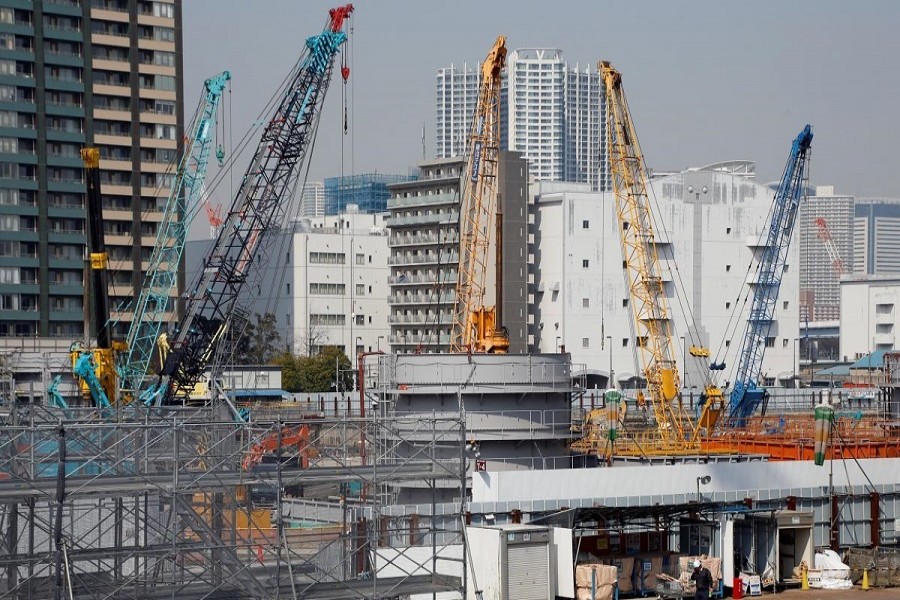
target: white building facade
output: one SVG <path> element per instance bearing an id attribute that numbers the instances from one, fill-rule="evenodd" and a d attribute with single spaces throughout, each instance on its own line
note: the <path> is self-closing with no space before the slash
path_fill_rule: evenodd
<path id="1" fill-rule="evenodd" d="M 892 276 L 888 275 L 857 275 L 843 278 L 840 284 L 841 300 L 840 329 L 840 355 L 847 360 L 857 360 L 874 351 L 897 349 L 900 342 L 896 335 L 900 328 L 900 274 Z"/>
<path id="2" fill-rule="evenodd" d="M 389 331 L 387 303 L 388 289 L 388 233 L 385 220 L 387 214 L 358 214 L 353 212 L 310 220 L 293 233 L 290 272 L 294 283 L 291 298 L 291 341 L 294 352 L 300 354 L 316 354 L 323 346 L 338 346 L 350 357 L 361 351 L 386 350 Z"/>
<path id="3" fill-rule="evenodd" d="M 436 78 L 436 121 L 435 133 L 436 157 L 443 158 L 462 156 L 467 150 L 467 140 L 478 98 L 480 74 L 480 64 L 474 69 L 465 63 L 460 67 L 452 66 L 439 69 Z"/>
<path id="4" fill-rule="evenodd" d="M 290 215 L 295 216 L 301 216 L 307 218 L 324 217 L 325 213 L 325 190 L 323 182 L 307 182 L 303 187 L 300 196 L 300 204 L 299 211 L 295 209 L 291 210 Z"/>
<path id="5" fill-rule="evenodd" d="M 703 387 L 708 364 L 690 356 L 685 366 L 686 349 L 693 345 L 709 347 L 714 361 L 728 364 L 718 383 L 723 386 L 733 378 L 745 332 L 750 304 L 748 282 L 752 281 L 758 255 L 765 238 L 772 192 L 753 181 L 752 169 L 732 169 L 725 162 L 652 180 L 652 200 L 657 208 L 655 220 L 661 271 L 666 286 L 673 331 L 673 347 L 685 387 Z M 623 272 L 623 262 L 613 194 L 591 192 L 589 187 L 558 183 L 541 183 L 537 188 L 533 220 L 533 243 L 531 247 L 531 338 L 536 351 L 552 352 L 564 349 L 572 354 L 573 364 L 584 363 L 588 370 L 624 383 L 640 373 L 629 297 Z M 761 375 L 764 384 L 775 385 L 789 381 L 795 371 L 798 333 L 798 255 L 796 242 L 791 247 L 770 332 Z"/>

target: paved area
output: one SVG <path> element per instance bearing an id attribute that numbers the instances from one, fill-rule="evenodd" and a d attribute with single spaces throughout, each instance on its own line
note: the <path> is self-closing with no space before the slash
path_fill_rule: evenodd
<path id="1" fill-rule="evenodd" d="M 900 588 L 872 588 L 865 592 L 858 587 L 848 590 L 828 590 L 812 589 L 808 590 L 790 589 L 779 593 L 775 596 L 779 600 L 873 600 L 900 600 Z M 770 592 L 765 592 L 762 597 L 774 597 Z M 745 595 L 745 598 L 751 598 Z"/>

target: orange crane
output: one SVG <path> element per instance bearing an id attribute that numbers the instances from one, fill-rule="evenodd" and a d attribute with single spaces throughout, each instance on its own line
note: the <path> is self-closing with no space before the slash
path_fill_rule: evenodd
<path id="1" fill-rule="evenodd" d="M 819 216 L 815 221 L 817 228 L 817 237 L 822 240 L 831 261 L 832 266 L 839 279 L 845 272 L 845 267 L 830 232 L 825 219 Z"/>
<path id="2" fill-rule="evenodd" d="M 500 141 L 500 104 L 501 76 L 506 57 L 505 35 L 497 38 L 481 67 L 481 81 L 479 95 L 470 132 L 466 166 L 461 188 L 460 213 L 460 245 L 457 281 L 450 340 L 450 352 L 507 353 L 509 346 L 508 334 L 500 325 L 500 301 L 495 307 L 484 306 L 485 284 L 490 237 L 498 222 L 496 213 L 498 164 Z M 497 248 L 497 273 L 500 269 L 500 233 L 498 229 L 495 241 Z M 499 282 L 496 287 L 499 298 L 500 287 Z"/>

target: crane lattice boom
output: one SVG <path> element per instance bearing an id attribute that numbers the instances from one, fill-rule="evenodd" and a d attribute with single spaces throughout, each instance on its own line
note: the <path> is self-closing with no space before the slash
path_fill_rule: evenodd
<path id="1" fill-rule="evenodd" d="M 817 237 L 822 240 L 831 261 L 832 267 L 839 278 L 843 275 L 845 271 L 844 265 L 826 222 L 824 218 L 820 217 L 815 220 L 817 228 Z"/>
<path id="2" fill-rule="evenodd" d="M 500 137 L 500 102 L 501 76 L 506 57 L 505 36 L 499 36 L 482 65 L 480 90 L 469 138 L 466 170 L 463 176 L 460 209 L 460 247 L 456 294 L 451 335 L 451 352 L 505 352 L 509 345 L 508 338 L 499 328 L 498 311 L 493 307 L 483 307 L 490 236 L 494 229 Z"/>
<path id="3" fill-rule="evenodd" d="M 774 317 L 774 312 L 787 259 L 787 255 L 803 190 L 812 138 L 811 126 L 807 124 L 794 141 L 781 181 L 773 201 L 774 205 L 766 241 L 759 260 L 757 281 L 754 288 L 753 299 L 733 388 L 729 400 L 729 419 L 733 425 L 740 426 L 751 416 L 763 399 L 764 391 L 757 383 L 761 372 L 767 337 Z"/>
<path id="4" fill-rule="evenodd" d="M 281 101 L 266 123 L 262 136 L 235 198 L 197 279 L 190 288 L 185 314 L 176 331 L 162 374 L 162 388 L 168 396 L 189 394 L 215 355 L 224 355 L 223 336 L 237 313 L 243 312 L 238 306 L 238 299 L 249 276 L 260 269 L 266 260 L 265 251 L 271 230 L 280 224 L 300 177 L 299 166 L 305 161 L 312 145 L 325 95 L 331 78 L 335 58 L 347 36 L 342 30 L 344 21 L 353 10 L 352 4 L 330 10 L 329 22 L 322 33 L 307 39 L 305 52 L 288 78 Z"/>
<path id="5" fill-rule="evenodd" d="M 127 351 L 121 368 L 122 388 L 126 395 L 133 397 L 139 395 L 168 312 L 173 309 L 171 294 L 175 289 L 191 216 L 195 211 L 203 189 L 215 130 L 217 110 L 225 87 L 230 78 L 230 73 L 226 71 L 203 82 L 205 92 L 197 112 L 198 117 L 185 141 L 185 148 L 171 187 L 156 241 L 126 340 Z"/>
<path id="6" fill-rule="evenodd" d="M 679 447 L 692 426 L 687 416 L 674 402 L 680 381 L 672 343 L 672 330 L 664 281 L 661 274 L 650 203 L 647 192 L 647 181 L 642 154 L 621 83 L 621 75 L 607 62 L 600 62 L 600 72 L 605 86 L 608 119 L 607 126 L 610 164 L 627 286 L 629 291 L 637 337 L 637 348 L 661 442 L 674 448 Z"/>

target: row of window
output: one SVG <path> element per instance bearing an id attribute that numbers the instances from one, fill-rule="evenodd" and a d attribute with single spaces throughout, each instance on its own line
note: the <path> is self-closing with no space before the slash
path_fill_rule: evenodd
<path id="1" fill-rule="evenodd" d="M 0 321 L 0 337 L 31 337 L 36 336 L 38 332 L 36 322 L 18 322 Z M 71 338 L 75 339 L 80 338 L 83 334 L 83 325 L 78 322 L 59 322 L 57 323 L 51 323 L 49 333 L 50 337 L 63 338 Z"/>

